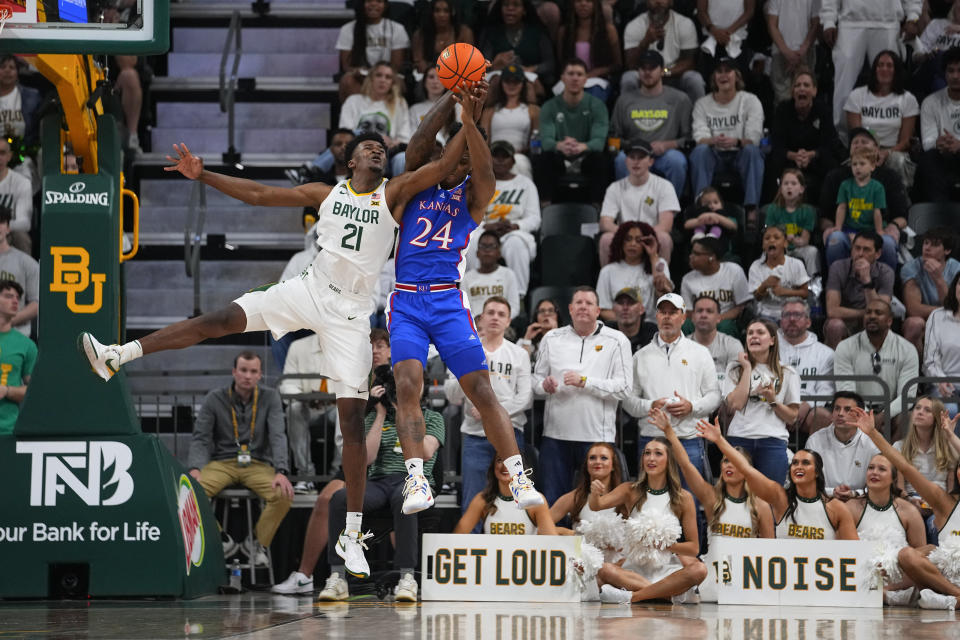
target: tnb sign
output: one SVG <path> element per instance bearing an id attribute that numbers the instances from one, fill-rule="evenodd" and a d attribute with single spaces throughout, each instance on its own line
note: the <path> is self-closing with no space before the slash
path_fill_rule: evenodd
<path id="1" fill-rule="evenodd" d="M 115 506 L 127 502 L 134 493 L 134 481 L 128 472 L 133 461 L 133 454 L 125 443 L 113 441 L 66 441 L 60 442 L 38 441 L 21 441 L 16 443 L 16 453 L 30 455 L 30 507 L 56 507 L 58 496 L 63 495 L 68 488 L 88 506 Z"/>
<path id="2" fill-rule="evenodd" d="M 747 539 L 716 537 L 711 540 L 711 546 L 705 561 L 708 566 L 708 581 L 715 581 L 718 604 L 795 605 L 840 607 L 882 607 L 882 590 L 875 577 L 868 572 L 872 554 L 871 544 L 860 541 L 839 541 L 764 539 Z"/>
<path id="3" fill-rule="evenodd" d="M 581 536 L 476 535 L 470 534 L 424 534 L 423 539 L 421 600 L 534 602 L 580 602 L 579 581 L 574 577 L 572 560 L 580 555 Z"/>

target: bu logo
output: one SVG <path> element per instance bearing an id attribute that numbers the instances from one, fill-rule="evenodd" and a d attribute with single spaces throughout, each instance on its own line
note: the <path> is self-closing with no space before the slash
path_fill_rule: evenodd
<path id="1" fill-rule="evenodd" d="M 106 279 L 106 273 L 95 273 L 91 274 L 89 268 L 90 256 L 88 251 L 82 247 L 53 246 L 50 250 L 53 257 L 53 276 L 49 291 L 54 292 L 62 292 L 66 294 L 66 305 L 73 313 L 82 314 L 96 313 L 102 306 L 102 295 L 103 285 Z M 77 300 L 78 294 L 87 290 L 92 281 L 94 286 L 92 303 L 80 304 Z"/>
<path id="2" fill-rule="evenodd" d="M 120 442 L 102 441 L 68 441 L 60 442 L 38 441 L 21 441 L 16 444 L 17 454 L 31 454 L 30 506 L 57 507 L 57 496 L 63 494 L 68 486 L 87 506 L 114 506 L 127 502 L 133 494 L 134 482 L 128 471 L 132 463 L 132 452 L 128 446 Z M 74 469 L 86 469 L 86 482 L 75 476 Z M 112 472 L 105 481 L 106 471 L 112 468 Z"/>

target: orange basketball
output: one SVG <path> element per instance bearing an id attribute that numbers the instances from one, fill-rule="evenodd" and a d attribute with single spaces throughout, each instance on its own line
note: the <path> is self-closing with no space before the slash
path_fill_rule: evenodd
<path id="1" fill-rule="evenodd" d="M 466 43 L 455 43 L 445 48 L 438 58 L 436 65 L 439 80 L 447 89 L 455 90 L 463 80 L 474 82 L 483 79 L 486 69 L 486 63 L 483 54 L 475 47 Z"/>

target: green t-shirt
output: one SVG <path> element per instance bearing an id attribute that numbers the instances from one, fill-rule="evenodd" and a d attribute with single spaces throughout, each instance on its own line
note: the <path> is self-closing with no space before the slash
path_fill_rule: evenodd
<path id="1" fill-rule="evenodd" d="M 0 386 L 20 386 L 24 384 L 23 377 L 31 375 L 36 362 L 37 354 L 37 348 L 33 341 L 15 329 L 0 334 Z M 4 397 L 0 402 L 0 434 L 11 434 L 19 414 L 20 404 Z"/>
<path id="2" fill-rule="evenodd" d="M 369 468 L 368 476 L 372 478 L 407 472 L 394 421 L 396 418 L 388 415 L 383 424 L 379 450 L 376 458 Z M 445 441 L 445 425 L 442 416 L 437 412 L 430 410 L 425 410 L 426 434 L 436 437 L 442 447 Z M 430 479 L 439 450 L 430 459 L 424 462 L 424 476 Z M 371 428 L 376 416 L 376 412 L 369 412 L 365 418 L 365 434 Z"/>
<path id="3" fill-rule="evenodd" d="M 806 230 L 813 235 L 816 219 L 815 209 L 810 204 L 803 204 L 796 208 L 794 212 L 789 212 L 784 208 L 772 203 L 767 206 L 765 222 L 766 226 L 776 226 L 783 227 L 788 236 L 799 236 L 801 230 Z"/>
<path id="4" fill-rule="evenodd" d="M 853 178 L 849 178 L 841 184 L 837 198 L 837 204 L 847 204 L 846 216 L 843 224 L 844 228 L 856 231 L 875 229 L 873 215 L 874 209 L 886 209 L 885 191 L 882 184 L 874 179 L 869 180 L 863 187 L 859 186 Z"/>

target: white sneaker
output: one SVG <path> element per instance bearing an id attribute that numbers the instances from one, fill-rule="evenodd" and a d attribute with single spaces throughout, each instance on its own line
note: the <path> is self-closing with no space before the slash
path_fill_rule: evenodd
<path id="1" fill-rule="evenodd" d="M 78 346 L 86 356 L 93 371 L 104 380 L 109 380 L 120 369 L 120 345 L 104 345 L 100 343 L 88 332 L 82 332 L 78 337 Z"/>
<path id="2" fill-rule="evenodd" d="M 317 601 L 339 601 L 346 600 L 349 596 L 348 583 L 337 573 L 332 573 L 327 579 L 324 587 L 317 596 Z"/>
<path id="3" fill-rule="evenodd" d="M 524 509 L 545 503 L 543 497 L 534 487 L 525 472 L 520 472 L 511 479 L 510 485 L 510 489 L 514 499 L 520 508 Z"/>
<path id="4" fill-rule="evenodd" d="M 625 604 L 630 604 L 632 595 L 633 594 L 629 591 L 615 587 L 609 584 L 604 584 L 600 590 L 600 599 L 602 603 Z"/>
<path id="5" fill-rule="evenodd" d="M 407 602 L 417 602 L 418 585 L 412 574 L 405 572 L 401 577 L 394 591 L 396 601 Z"/>
<path id="6" fill-rule="evenodd" d="M 924 589 L 920 591 L 920 596 L 918 606 L 923 609 L 951 610 L 955 610 L 957 603 L 957 597 L 941 594 L 929 589 Z"/>
<path id="7" fill-rule="evenodd" d="M 885 590 L 883 596 L 885 604 L 889 606 L 910 606 L 911 601 L 914 591 L 913 586 L 906 589 L 893 591 Z"/>
<path id="8" fill-rule="evenodd" d="M 676 605 L 691 604 L 700 604 L 700 596 L 695 587 L 691 587 L 690 589 L 680 594 L 673 596 L 671 599 L 672 604 Z"/>
<path id="9" fill-rule="evenodd" d="M 430 507 L 434 504 L 434 500 L 430 486 L 426 479 L 423 475 L 408 475 L 406 481 L 403 491 L 404 501 L 402 507 L 402 513 L 408 515 L 422 511 Z"/>
<path id="10" fill-rule="evenodd" d="M 293 571 L 286 580 L 278 584 L 276 584 L 271 588 L 271 592 L 281 594 L 291 595 L 298 594 L 309 594 L 313 592 L 313 579 L 298 571 Z"/>
<path id="11" fill-rule="evenodd" d="M 255 567 L 265 567 L 269 565 L 269 560 L 265 550 L 260 544 L 252 539 L 252 537 L 247 537 L 241 544 L 241 551 Z"/>
<path id="12" fill-rule="evenodd" d="M 364 541 L 369 538 L 374 537 L 372 533 L 361 534 L 358 532 L 352 532 L 349 534 L 342 532 L 338 538 L 335 548 L 336 553 L 344 560 L 346 571 L 357 577 L 364 578 L 369 577 L 370 571 L 369 566 L 364 555 L 364 551 L 368 548 Z"/>
<path id="13" fill-rule="evenodd" d="M 293 485 L 294 494 L 315 494 L 316 490 L 312 482 L 303 481 L 299 481 Z"/>
<path id="14" fill-rule="evenodd" d="M 221 538 L 223 549 L 224 558 L 229 559 L 239 551 L 240 545 L 234 541 L 230 535 L 224 532 L 221 533 Z"/>

